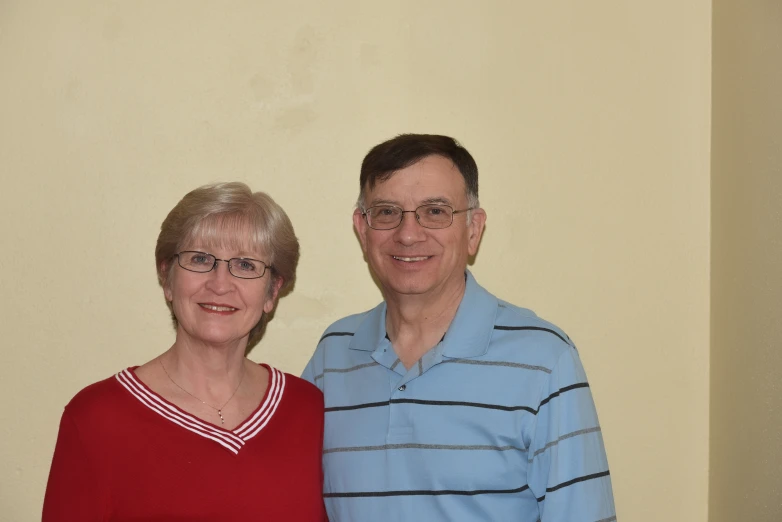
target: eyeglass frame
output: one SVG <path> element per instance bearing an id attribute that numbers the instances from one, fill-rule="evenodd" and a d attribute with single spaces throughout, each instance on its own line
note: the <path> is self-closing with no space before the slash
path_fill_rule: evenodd
<path id="1" fill-rule="evenodd" d="M 412 210 L 405 210 L 401 207 L 397 205 L 389 204 L 374 205 L 361 210 L 361 214 L 370 228 L 374 230 L 392 230 L 399 227 L 403 221 L 405 213 L 414 213 L 417 223 L 424 228 L 432 230 L 440 230 L 448 228 L 453 224 L 454 215 L 474 210 L 478 207 L 471 207 L 460 210 L 454 210 L 452 206 L 448 205 L 432 203 L 425 203 Z M 371 225 L 368 215 L 368 211 L 377 207 L 392 207 L 400 209 L 400 216 L 399 221 L 395 226 L 388 228 L 377 228 Z M 441 227 L 430 227 L 423 224 L 419 215 L 418 212 L 422 207 L 446 207 L 451 209 L 451 221 L 447 226 Z"/>
<path id="2" fill-rule="evenodd" d="M 217 258 L 217 257 L 210 253 L 201 251 L 189 251 L 185 250 L 172 255 L 177 258 L 177 263 L 181 268 L 194 273 L 208 273 L 214 270 L 217 265 L 217 262 L 222 261 L 227 263 L 228 271 L 230 275 L 239 279 L 247 280 L 260 279 L 265 275 L 267 270 L 273 271 L 274 266 L 253 258 L 245 258 L 237 257 L 226 260 Z M 193 270 L 182 265 L 180 255 L 184 253 L 189 253 L 202 254 L 213 257 L 215 260 L 211 268 L 205 271 L 199 271 Z M 264 267 L 263 273 L 256 277 L 244 277 L 234 274 L 231 268 L 232 265 L 231 261 L 251 261 L 259 263 Z"/>

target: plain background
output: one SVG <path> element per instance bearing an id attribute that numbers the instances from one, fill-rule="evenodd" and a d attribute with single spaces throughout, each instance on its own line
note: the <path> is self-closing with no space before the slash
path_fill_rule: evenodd
<path id="1" fill-rule="evenodd" d="M 479 282 L 501 298 L 532 309 L 562 327 L 579 346 L 601 417 L 620 520 L 706 522 L 709 509 L 709 439 L 719 430 L 721 477 L 748 476 L 740 485 L 713 477 L 712 511 L 732 521 L 731 505 L 745 516 L 765 501 L 756 521 L 779 508 L 773 458 L 725 460 L 740 444 L 765 444 L 762 433 L 779 432 L 780 421 L 751 425 L 761 438 L 747 437 L 730 422 L 734 408 L 753 402 L 749 423 L 774 411 L 768 391 L 780 373 L 766 357 L 747 369 L 754 388 L 733 380 L 730 369 L 744 365 L 742 328 L 755 329 L 753 307 L 778 306 L 780 244 L 761 240 L 778 232 L 779 213 L 771 203 L 760 214 L 751 196 L 734 205 L 735 186 L 749 184 L 755 197 L 780 199 L 779 117 L 779 90 L 766 90 L 768 72 L 782 64 L 779 2 L 570 0 L 548 2 L 421 0 L 385 3 L 358 1 L 70 1 L 0 0 L 0 272 L 2 340 L 0 371 L 0 520 L 37 520 L 62 407 L 81 388 L 168 349 L 174 337 L 154 267 L 154 245 L 162 219 L 186 192 L 207 182 L 239 180 L 271 194 L 290 214 L 303 249 L 295 291 L 282 301 L 265 337 L 250 356 L 298 375 L 324 329 L 337 318 L 373 307 L 381 298 L 370 277 L 351 224 L 361 158 L 371 146 L 404 131 L 453 134 L 474 154 L 480 168 L 480 200 L 488 215 L 487 230 L 472 270 Z M 724 243 L 712 242 L 712 205 L 766 233 L 747 247 L 763 272 L 754 287 L 766 300 L 746 292 L 736 275 L 746 268 L 731 263 L 711 281 L 712 257 L 734 253 L 746 230 L 733 228 Z M 750 340 L 770 356 L 782 338 L 778 319 L 767 313 L 761 317 L 777 326 Z M 744 299 L 728 327 L 712 302 L 717 294 L 732 302 Z M 733 64 L 761 50 L 763 54 L 732 88 Z M 765 126 L 758 130 L 753 120 L 734 121 L 749 98 Z M 739 402 L 723 408 L 709 400 L 722 393 Z M 770 492 L 751 485 L 755 476 L 771 481 Z M 712 359 L 728 374 L 709 379 Z M 712 187 L 712 162 L 726 166 Z M 719 103 L 712 124 L 712 88 Z M 739 142 L 730 132 L 757 137 Z M 749 10 L 745 25 L 732 23 Z M 761 140 L 770 130 L 778 141 Z M 728 340 L 712 346 L 712 336 Z"/>

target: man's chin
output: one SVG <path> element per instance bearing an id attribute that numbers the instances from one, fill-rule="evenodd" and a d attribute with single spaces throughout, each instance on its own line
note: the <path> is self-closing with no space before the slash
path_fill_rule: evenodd
<path id="1" fill-rule="evenodd" d="M 380 285 L 383 292 L 384 296 L 401 296 L 410 295 L 408 296 L 424 295 L 430 292 L 433 287 L 433 283 L 419 278 L 407 278 L 403 280 L 381 281 Z"/>

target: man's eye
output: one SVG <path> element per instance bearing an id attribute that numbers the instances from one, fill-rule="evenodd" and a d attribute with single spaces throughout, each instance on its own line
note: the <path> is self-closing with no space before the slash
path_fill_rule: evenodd
<path id="1" fill-rule="evenodd" d="M 427 206 L 425 211 L 428 216 L 435 218 L 442 218 L 450 216 L 450 207 L 444 206 L 440 206 L 434 205 L 436 206 Z"/>
<path id="2" fill-rule="evenodd" d="M 375 215 L 378 216 L 392 216 L 397 214 L 397 210 L 393 207 L 378 207 L 375 211 Z"/>

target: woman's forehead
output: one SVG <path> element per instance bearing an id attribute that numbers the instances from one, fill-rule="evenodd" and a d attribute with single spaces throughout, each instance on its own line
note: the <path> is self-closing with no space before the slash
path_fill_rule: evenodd
<path id="1" fill-rule="evenodd" d="M 223 249 L 244 253 L 265 254 L 260 235 L 244 218 L 221 217 L 203 220 L 191 230 L 187 237 L 183 239 L 182 248 Z"/>

